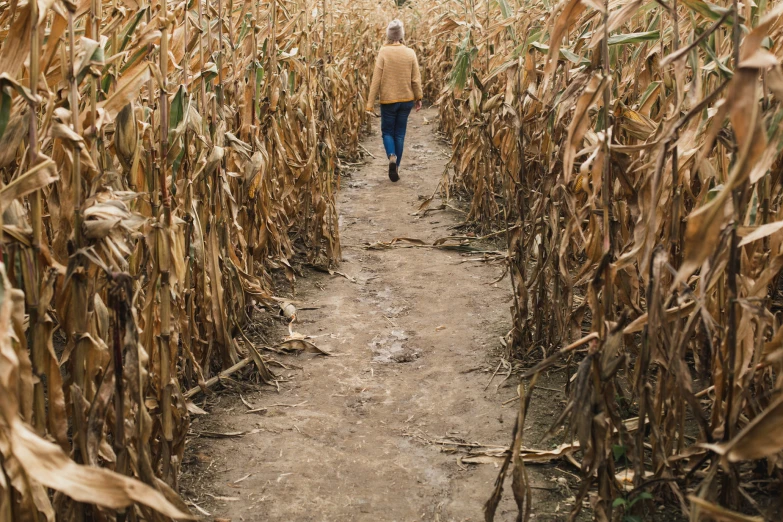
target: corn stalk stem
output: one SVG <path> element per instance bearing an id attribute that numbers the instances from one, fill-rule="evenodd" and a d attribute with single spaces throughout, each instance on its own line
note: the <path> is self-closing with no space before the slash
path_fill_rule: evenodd
<path id="1" fill-rule="evenodd" d="M 125 445 L 124 421 L 125 417 L 124 397 L 123 352 L 125 328 L 125 318 L 127 314 L 127 305 L 125 298 L 117 288 L 112 297 L 112 307 L 114 311 L 113 350 L 112 354 L 114 371 L 115 387 L 115 421 L 113 447 L 117 455 L 124 451 Z M 123 472 L 126 470 L 119 470 Z"/>
<path id="2" fill-rule="evenodd" d="M 192 388 L 183 394 L 185 399 L 189 399 L 195 396 L 204 390 L 209 388 L 217 383 L 222 379 L 226 378 L 253 362 L 253 356 L 241 360 L 217 375 L 205 381 L 203 386 L 197 386 Z"/>
<path id="3" fill-rule="evenodd" d="M 322 18 L 322 22 L 321 55 L 324 65 L 326 61 L 326 52 L 327 32 L 326 28 L 327 4 L 327 0 L 322 0 L 322 12 L 321 14 Z"/>
<path id="4" fill-rule="evenodd" d="M 603 112 L 604 118 L 603 123 L 605 135 L 604 145 L 605 153 L 603 168 L 602 195 L 603 217 L 603 244 L 604 256 L 608 256 L 611 262 L 612 248 L 611 211 L 610 212 L 613 183 L 611 172 L 611 146 L 610 142 L 612 138 L 611 105 L 612 78 L 608 42 L 609 36 L 608 23 L 609 1 L 604 0 L 603 24 L 604 32 L 602 43 L 602 62 L 603 74 L 607 82 L 603 92 Z M 613 283 L 610 279 L 611 273 L 610 262 L 605 263 L 603 294 L 604 321 L 612 319 L 613 295 Z"/>
<path id="5" fill-rule="evenodd" d="M 90 130 L 91 142 L 91 156 L 94 163 L 98 166 L 98 157 L 97 144 L 98 140 L 97 131 L 97 108 L 98 98 L 99 80 L 91 75 L 90 78 L 90 96 L 91 118 L 92 118 Z M 99 32 L 101 12 L 101 4 L 100 0 L 92 0 L 90 11 L 91 35 L 95 41 L 100 41 L 100 32 Z"/>
<path id="6" fill-rule="evenodd" d="M 742 212 L 740 207 L 743 199 L 740 187 L 733 191 L 733 221 L 729 240 L 730 244 L 729 258 L 726 277 L 726 283 L 728 291 L 727 299 L 728 312 L 727 323 L 727 375 L 728 383 L 724 439 L 729 440 L 734 435 L 735 427 L 732 421 L 735 395 L 735 383 L 736 379 L 735 370 L 737 342 L 736 332 L 737 324 L 737 301 L 738 297 L 737 274 L 740 269 L 739 248 L 739 239 L 737 230 L 741 223 Z M 738 0 L 733 0 L 733 11 L 735 19 L 733 26 L 733 61 L 735 74 L 739 72 L 739 54 L 740 36 Z"/>
<path id="7" fill-rule="evenodd" d="M 679 177 L 678 147 L 675 140 L 672 150 L 672 206 L 673 210 L 672 215 L 670 236 L 672 264 L 675 268 L 679 268 L 681 261 L 681 242 L 680 238 L 681 230 L 681 207 L 682 189 Z M 679 49 L 679 24 L 677 0 L 672 0 L 672 7 L 671 12 L 673 20 L 673 52 L 676 53 Z M 676 112 L 675 117 L 679 119 L 681 98 L 680 88 L 678 78 L 676 71 L 677 64 L 675 64 L 675 79 L 674 84 L 675 110 Z"/>
<path id="8" fill-rule="evenodd" d="M 170 340 L 171 336 L 170 281 L 170 259 L 169 236 L 171 228 L 171 200 L 167 185 L 169 115 L 168 96 L 168 24 L 166 21 L 161 31 L 161 39 L 159 56 L 162 81 L 159 100 L 160 120 L 159 186 L 163 212 L 163 224 L 158 230 L 159 239 L 157 249 L 160 278 L 160 378 L 161 408 L 163 435 L 168 444 L 173 440 L 173 421 L 171 407 L 171 351 Z M 167 0 L 161 0 L 161 14 L 168 16 Z"/>
<path id="9" fill-rule="evenodd" d="M 223 36 L 223 0 L 218 0 L 218 46 L 217 50 L 218 54 L 217 58 L 218 78 L 218 84 L 216 88 L 217 99 L 217 103 L 222 109 L 224 105 L 224 88 L 223 65 L 223 49 L 224 45 Z"/>
<path id="10" fill-rule="evenodd" d="M 198 12 L 199 34 L 198 46 L 199 54 L 199 63 L 201 66 L 200 91 L 199 106 L 199 110 L 201 114 L 205 115 L 207 111 L 206 102 L 206 82 L 203 77 L 205 60 L 204 57 L 204 36 L 203 32 L 204 28 L 203 5 L 203 0 L 198 0 Z M 205 117 L 201 124 L 204 126 L 206 122 L 206 118 Z M 210 28 L 207 25 L 207 34 Z M 203 130 L 207 130 L 205 126 Z"/>
<path id="11" fill-rule="evenodd" d="M 190 131 L 186 128 L 183 139 L 184 143 L 184 155 L 182 164 L 185 193 L 185 253 L 187 261 L 184 285 L 184 293 L 185 311 L 187 318 L 185 322 L 182 341 L 186 353 L 192 357 L 193 349 L 192 345 L 194 329 L 191 319 L 191 312 L 193 305 L 192 278 L 193 262 L 193 239 L 194 227 L 193 204 L 193 187 L 192 172 L 190 160 Z M 190 94 L 190 87 L 189 66 L 190 54 L 186 48 L 182 58 L 183 80 L 186 92 Z M 183 25 L 184 41 L 189 43 L 188 32 L 188 10 L 186 5 L 183 14 Z M 190 103 L 193 101 L 189 99 L 186 105 L 188 111 L 190 111 Z M 201 44 L 201 36 L 199 32 L 199 47 Z M 184 116 L 189 119 L 189 113 Z"/>
<path id="12" fill-rule="evenodd" d="M 40 279 L 41 271 L 42 211 L 41 191 L 37 190 L 33 195 L 31 203 L 33 238 L 33 262 L 30 286 L 33 290 L 32 295 L 26 296 L 31 328 L 31 352 L 34 371 L 39 378 L 34 385 L 33 398 L 34 417 L 36 430 L 42 434 L 45 428 L 45 401 L 43 380 L 41 378 L 45 372 L 44 363 L 45 340 L 41 328 L 38 308 L 39 290 L 38 286 Z M 29 168 L 33 168 L 39 161 L 39 145 L 37 131 L 38 108 L 37 97 L 40 70 L 39 61 L 40 53 L 39 12 L 37 2 L 32 1 L 30 5 L 31 42 L 30 65 L 30 90 L 33 95 L 29 105 L 28 152 L 28 160 Z"/>

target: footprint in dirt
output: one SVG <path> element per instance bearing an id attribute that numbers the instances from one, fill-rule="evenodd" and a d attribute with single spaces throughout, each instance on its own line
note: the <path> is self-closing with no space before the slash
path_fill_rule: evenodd
<path id="1" fill-rule="evenodd" d="M 415 361 L 421 355 L 414 349 L 407 344 L 409 338 L 405 331 L 400 329 L 395 329 L 387 333 L 377 335 L 368 345 L 374 354 L 373 361 L 381 363 L 403 363 Z"/>

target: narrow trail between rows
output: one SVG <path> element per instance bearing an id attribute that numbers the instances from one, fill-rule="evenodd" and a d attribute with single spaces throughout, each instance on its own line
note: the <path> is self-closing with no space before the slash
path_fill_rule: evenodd
<path id="1" fill-rule="evenodd" d="M 280 393 L 269 387 L 237 394 L 223 393 L 203 404 L 210 414 L 195 419 L 184 464 L 183 493 L 213 519 L 281 521 L 344 521 L 483 520 L 482 506 L 491 493 L 498 470 L 494 464 L 462 465 L 447 440 L 462 440 L 503 447 L 509 443 L 518 403 L 502 404 L 517 395 L 513 377 L 502 388 L 503 374 L 487 386 L 498 360 L 499 340 L 510 328 L 511 291 L 507 280 L 492 284 L 502 273 L 502 266 L 472 261 L 456 252 L 424 248 L 365 249 L 367 244 L 399 237 L 417 238 L 429 242 L 449 234 L 461 215 L 451 209 L 414 217 L 422 196 L 432 194 L 441 178 L 449 149 L 434 134 L 436 110 L 430 109 L 411 115 L 400 183 L 389 182 L 377 123 L 363 146 L 376 157 L 343 181 L 338 200 L 343 258 L 339 270 L 351 278 L 310 272 L 297 280 L 295 300 L 300 310 L 293 330 L 314 337 L 314 343 L 334 357 L 292 356 L 281 359 L 302 369 L 281 372 L 291 379 L 281 384 Z M 508 484 L 496 520 L 514 520 L 516 512 Z M 200 432 L 244 433 L 231 438 L 206 438 Z M 267 410 L 249 414 L 247 404 Z M 533 471 L 534 483 L 547 483 Z M 543 486 L 534 495 L 548 494 Z M 537 520 L 556 520 L 541 514 Z"/>

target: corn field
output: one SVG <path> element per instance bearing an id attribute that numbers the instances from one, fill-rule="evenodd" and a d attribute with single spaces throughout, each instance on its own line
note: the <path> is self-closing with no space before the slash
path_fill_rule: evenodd
<path id="1" fill-rule="evenodd" d="M 193 518 L 176 489 L 189 423 L 188 400 L 224 372 L 250 365 L 257 382 L 275 384 L 274 364 L 244 334 L 256 313 L 276 313 L 274 271 L 294 282 L 293 257 L 319 267 L 332 268 L 341 258 L 336 199 L 342 161 L 361 156 L 359 140 L 371 117 L 363 111 L 376 52 L 387 20 L 402 17 L 421 64 L 426 97 L 439 107 L 440 129 L 453 148 L 441 182 L 443 199 L 464 199 L 469 225 L 505 236 L 513 300 L 509 355 L 526 363 L 512 445 L 484 511 L 492 521 L 508 473 L 521 520 L 529 520 L 532 494 L 520 450 L 523 440 L 526 412 L 538 377 L 555 365 L 568 365 L 567 403 L 548 435 L 571 442 L 582 482 L 571 518 L 576 519 L 586 499 L 596 521 L 631 520 L 650 502 L 669 502 L 690 520 L 774 520 L 783 481 L 783 283 L 783 185 L 781 181 L 783 138 L 783 4 L 692 0 L 460 0 L 389 2 L 309 0 L 153 2 L 130 0 L 14 0 L 0 3 L 0 204 L 2 215 L 0 309 L 0 520 L 164 520 Z"/>
<path id="2" fill-rule="evenodd" d="M 360 130 L 367 119 L 361 99 L 379 30 L 364 21 L 366 6 L 313 2 L 150 2 L 86 0 L 0 3 L 0 87 L 0 158 L 3 241 L 0 289 L 0 467 L 0 520 L 165 520 L 191 517 L 176 489 L 188 426 L 187 390 L 205 388 L 218 372 L 251 363 L 260 382 L 275 383 L 268 361 L 243 334 L 256 308 L 275 306 L 271 271 L 278 268 L 295 277 L 288 260 L 301 253 L 313 265 L 329 267 L 341 257 L 334 193 L 341 156 L 356 156 Z"/>
<path id="3" fill-rule="evenodd" d="M 492 520 L 509 465 L 513 464 L 513 491 L 522 521 L 530 514 L 530 492 L 520 451 L 527 404 L 538 376 L 564 360 L 570 366 L 567 404 L 549 434 L 566 422 L 567 436 L 580 451 L 581 484 L 572 519 L 588 499 L 596 521 L 638 516 L 647 497 L 671 502 L 690 520 L 773 520 L 777 504 L 766 514 L 756 498 L 780 495 L 783 412 L 782 343 L 780 286 L 782 213 L 780 176 L 782 73 L 779 61 L 783 6 L 766 3 L 711 3 L 700 0 L 532 2 L 520 5 L 502 0 L 485 3 L 442 2 L 432 17 L 427 49 L 431 75 L 430 93 L 438 98 L 442 127 L 454 146 L 445 185 L 449 193 L 468 196 L 470 222 L 505 231 L 514 299 L 510 349 L 516 357 L 539 361 L 527 372 L 512 448 L 485 511 Z M 753 479 L 769 481 L 767 489 L 753 486 Z"/>

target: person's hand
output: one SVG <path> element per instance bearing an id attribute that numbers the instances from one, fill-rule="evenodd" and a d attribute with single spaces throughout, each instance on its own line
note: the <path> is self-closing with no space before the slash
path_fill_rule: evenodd
<path id="1" fill-rule="evenodd" d="M 422 102 L 423 101 L 419 100 L 415 102 L 415 108 L 416 112 L 420 111 L 422 107 Z"/>
<path id="2" fill-rule="evenodd" d="M 370 107 L 368 107 L 364 109 L 366 113 L 371 115 L 377 118 L 378 116 L 379 115 L 375 113 L 374 108 Z"/>

